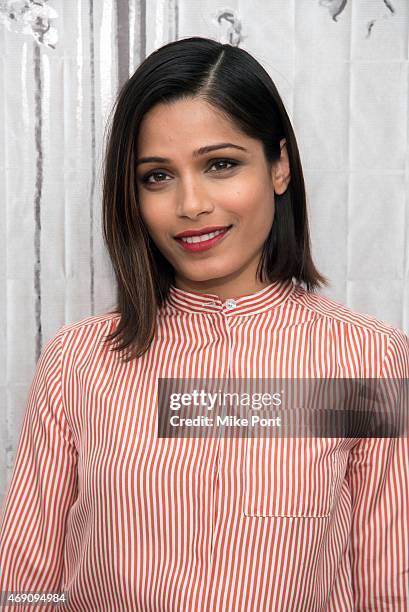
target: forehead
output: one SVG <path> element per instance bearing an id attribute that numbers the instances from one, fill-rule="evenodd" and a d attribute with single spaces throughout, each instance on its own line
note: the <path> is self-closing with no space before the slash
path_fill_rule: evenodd
<path id="1" fill-rule="evenodd" d="M 235 142 L 241 141 L 249 143 L 249 139 L 219 110 L 201 99 L 186 99 L 170 103 L 161 103 L 156 105 L 144 116 L 140 126 L 138 138 L 138 146 L 139 152 L 149 147 L 150 151 L 157 147 L 164 147 L 175 144 L 188 146 L 193 149 L 202 145 L 205 139 L 207 144 L 213 141 L 218 141 L 235 138 Z"/>

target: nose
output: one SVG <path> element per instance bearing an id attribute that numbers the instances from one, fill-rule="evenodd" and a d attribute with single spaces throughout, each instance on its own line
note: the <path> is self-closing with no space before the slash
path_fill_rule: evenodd
<path id="1" fill-rule="evenodd" d="M 194 218 L 203 212 L 211 212 L 214 208 L 209 195 L 204 187 L 195 179 L 186 179 L 185 182 L 181 181 L 177 196 L 177 211 L 178 216 L 185 216 Z"/>

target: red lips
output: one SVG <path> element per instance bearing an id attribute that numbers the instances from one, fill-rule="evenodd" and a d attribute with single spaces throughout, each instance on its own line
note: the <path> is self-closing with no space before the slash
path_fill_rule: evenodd
<path id="1" fill-rule="evenodd" d="M 220 230 L 228 229 L 228 228 L 232 226 L 206 226 L 206 227 L 198 229 L 187 230 L 179 233 L 174 237 L 177 238 L 181 238 L 185 237 L 198 236 L 214 232 Z"/>

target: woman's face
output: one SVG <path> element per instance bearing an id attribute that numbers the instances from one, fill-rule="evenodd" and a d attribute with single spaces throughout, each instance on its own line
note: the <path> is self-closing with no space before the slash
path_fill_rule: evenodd
<path id="1" fill-rule="evenodd" d="M 261 142 L 244 135 L 225 117 L 213 107 L 201 99 L 196 98 L 170 103 L 158 104 L 144 116 L 140 129 L 138 142 L 137 185 L 142 218 L 153 241 L 175 270 L 175 285 L 183 289 L 218 294 L 221 299 L 248 294 L 265 286 L 256 279 L 256 271 L 264 243 L 269 233 L 274 217 L 274 193 L 284 193 L 290 180 L 288 157 L 284 138 L 281 142 L 281 160 L 268 169 Z M 174 237 L 181 232 L 206 229 L 209 233 L 214 226 L 230 229 L 211 240 L 186 243 Z M 212 151 L 196 153 L 200 148 L 214 146 Z M 145 161 L 141 158 L 165 158 Z M 229 147 L 215 146 L 229 142 Z"/>

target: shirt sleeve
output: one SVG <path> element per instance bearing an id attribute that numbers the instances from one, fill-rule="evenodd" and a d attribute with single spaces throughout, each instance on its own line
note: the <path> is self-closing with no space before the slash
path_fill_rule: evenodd
<path id="1" fill-rule="evenodd" d="M 409 611 L 409 440 L 407 426 L 408 412 L 409 340 L 403 331 L 396 328 L 391 332 L 379 379 L 399 379 L 401 392 L 399 406 L 402 414 L 396 421 L 406 420 L 406 426 L 399 430 L 397 437 L 373 437 L 363 438 L 351 449 L 346 476 L 350 489 L 352 504 L 350 551 L 354 611 Z M 384 380 L 385 388 L 390 383 Z"/>
<path id="2" fill-rule="evenodd" d="M 64 327 L 45 345 L 37 364 L 33 380 L 30 387 L 10 483 L 7 489 L 0 516 L 0 592 L 11 591 L 60 592 L 60 583 L 62 578 L 64 543 L 67 514 L 77 495 L 77 452 L 73 437 L 65 415 L 62 397 L 62 358 Z M 18 605 L 7 609 L 21 609 Z"/>

